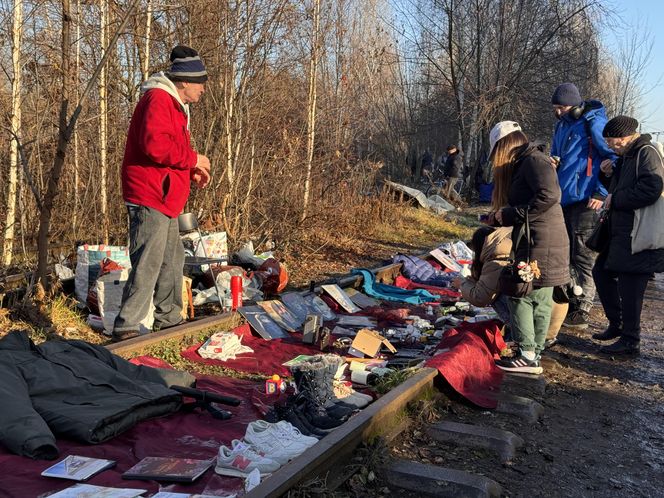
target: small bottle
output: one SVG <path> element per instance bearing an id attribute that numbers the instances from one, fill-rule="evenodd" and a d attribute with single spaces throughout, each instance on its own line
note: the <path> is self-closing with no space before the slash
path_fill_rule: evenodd
<path id="1" fill-rule="evenodd" d="M 433 307 L 430 305 L 428 305 L 426 309 L 426 314 L 429 315 L 433 315 Z"/>

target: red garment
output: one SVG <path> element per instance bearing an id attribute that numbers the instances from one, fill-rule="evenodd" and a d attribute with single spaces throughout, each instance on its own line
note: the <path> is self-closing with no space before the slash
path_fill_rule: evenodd
<path id="1" fill-rule="evenodd" d="M 123 198 L 127 202 L 152 208 L 171 218 L 178 216 L 182 211 L 190 192 L 190 175 L 197 162 L 197 154 L 191 147 L 188 126 L 188 118 L 180 103 L 165 90 L 156 88 L 148 91 L 141 97 L 133 114 L 129 128 L 122 168 L 122 180 Z"/>
<path id="2" fill-rule="evenodd" d="M 461 300 L 461 293 L 454 289 L 443 288 L 415 282 L 401 275 L 398 275 L 395 280 L 394 284 L 395 286 L 409 290 L 418 289 L 423 289 L 428 291 L 433 294 L 439 295 L 447 301 L 451 300 L 456 301 Z"/>
<path id="3" fill-rule="evenodd" d="M 496 321 L 489 321 L 474 324 L 464 323 L 457 328 L 447 331 L 438 346 L 438 351 L 431 359 L 427 361 L 426 366 L 436 368 L 441 375 L 454 390 L 473 403 L 483 408 L 495 408 L 497 404 L 497 396 L 504 373 L 495 365 L 494 359 L 505 345 Z"/>

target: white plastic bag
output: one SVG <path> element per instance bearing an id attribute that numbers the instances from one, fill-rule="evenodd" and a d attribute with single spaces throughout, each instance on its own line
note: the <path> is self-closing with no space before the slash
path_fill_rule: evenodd
<path id="1" fill-rule="evenodd" d="M 121 266 L 127 269 L 131 269 L 131 264 L 128 248 L 123 246 L 89 245 L 78 246 L 77 253 L 77 263 L 75 275 L 75 293 L 78 300 L 81 305 L 85 306 L 87 301 L 89 288 L 97 279 L 99 274 L 101 261 L 105 258 L 109 258 Z"/>
<path id="2" fill-rule="evenodd" d="M 115 318 L 119 312 L 124 288 L 129 274 L 129 270 L 119 270 L 110 272 L 97 279 L 96 284 L 98 304 L 100 315 L 103 323 L 104 333 L 108 335 L 112 334 Z M 151 301 L 148 315 L 139 323 L 140 333 L 149 333 L 152 329 L 154 318 L 154 307 Z"/>

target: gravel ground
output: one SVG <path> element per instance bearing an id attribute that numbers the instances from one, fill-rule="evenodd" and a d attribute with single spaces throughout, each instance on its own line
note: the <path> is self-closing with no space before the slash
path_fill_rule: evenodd
<path id="1" fill-rule="evenodd" d="M 493 453 L 431 441 L 421 425 L 414 424 L 391 450 L 394 456 L 485 475 L 501 484 L 505 496 L 516 497 L 664 497 L 664 274 L 649 284 L 644 306 L 641 356 L 634 358 L 613 358 L 598 354 L 599 344 L 590 338 L 592 333 L 603 330 L 606 323 L 599 303 L 593 311 L 591 327 L 584 331 L 561 330 L 559 343 L 546 352 L 543 361 L 547 383 L 544 393 L 529 395 L 544 406 L 545 412 L 540 421 L 532 424 L 513 416 L 478 409 L 446 399 L 437 405 L 442 419 L 499 428 L 513 432 L 524 439 L 525 443 L 512 461 L 502 463 Z"/>

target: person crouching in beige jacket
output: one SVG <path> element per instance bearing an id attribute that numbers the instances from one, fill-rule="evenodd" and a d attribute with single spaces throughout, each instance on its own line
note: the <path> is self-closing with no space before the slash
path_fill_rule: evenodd
<path id="1" fill-rule="evenodd" d="M 512 231 L 509 227 L 496 228 L 488 226 L 484 226 L 475 231 L 472 237 L 470 245 L 475 254 L 471 270 L 471 276 L 467 278 L 457 278 L 452 284 L 461 291 L 463 299 L 476 306 L 481 307 L 492 306 L 505 326 L 504 331 L 508 330 L 510 321 L 509 311 L 506 300 L 500 293 L 498 281 L 502 270 L 509 262 L 512 245 L 511 235 Z M 549 346 L 555 343 L 568 307 L 566 300 L 556 298 L 556 289 L 554 293 L 554 299 L 551 322 L 547 333 L 545 346 Z M 509 340 L 508 333 L 505 340 Z"/>

